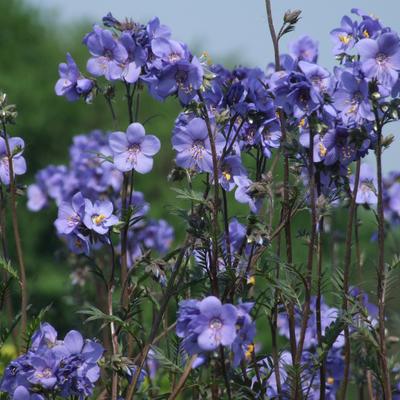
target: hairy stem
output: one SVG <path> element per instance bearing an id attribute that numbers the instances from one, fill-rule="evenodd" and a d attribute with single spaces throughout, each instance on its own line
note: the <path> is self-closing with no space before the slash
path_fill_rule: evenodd
<path id="1" fill-rule="evenodd" d="M 284 113 L 282 109 L 277 109 L 281 128 L 281 146 L 283 149 L 284 160 L 283 183 L 283 194 L 282 215 L 286 215 L 290 212 L 289 189 L 289 157 L 285 147 L 287 143 L 286 121 Z M 271 0 L 265 0 L 268 24 L 274 50 L 275 68 L 276 72 L 281 70 L 280 58 L 279 41 L 276 33 L 273 21 L 272 9 L 271 4 Z M 290 344 L 292 359 L 294 364 L 297 350 L 294 321 L 294 306 L 290 303 L 288 306 L 289 324 Z M 293 259 L 291 231 L 291 222 L 290 218 L 286 218 L 284 227 L 286 246 L 286 256 L 288 264 L 292 264 Z"/>
<path id="2" fill-rule="evenodd" d="M 385 248 L 384 243 L 385 239 L 384 224 L 383 188 L 382 167 L 382 125 L 377 117 L 376 119 L 378 137 L 376 151 L 377 179 L 378 189 L 377 187 L 378 201 L 378 282 L 377 286 L 378 302 L 378 320 L 380 357 L 382 372 L 384 399 L 387 400 L 392 400 L 390 376 L 387 363 L 386 341 L 385 334 L 385 295 L 386 279 L 385 256 Z M 374 114 L 377 116 L 377 112 Z"/>
<path id="3" fill-rule="evenodd" d="M 197 357 L 197 355 L 193 355 L 189 360 L 181 377 L 177 385 L 171 394 L 168 398 L 168 400 L 174 400 L 179 394 L 183 388 L 188 377 L 192 369 L 192 366 Z"/>
<path id="4" fill-rule="evenodd" d="M 20 233 L 17 212 L 17 196 L 16 189 L 13 166 L 13 155 L 11 152 L 5 124 L 3 121 L 3 131 L 7 154 L 8 159 L 9 177 L 10 178 L 11 212 L 13 229 L 19 267 L 19 277 L 21 292 L 21 326 L 20 345 L 26 332 L 27 320 L 27 314 L 28 298 L 26 278 L 26 272 L 23 255 Z"/>
<path id="5" fill-rule="evenodd" d="M 198 95 L 203 107 L 203 114 L 207 129 L 211 149 L 213 166 L 214 194 L 212 223 L 213 227 L 213 243 L 212 250 L 213 248 L 211 267 L 211 274 L 212 280 L 211 285 L 213 294 L 218 297 L 219 293 L 219 289 L 217 275 L 218 271 L 218 242 L 219 226 L 218 222 L 219 202 L 218 159 L 214 136 L 206 105 L 201 91 L 199 89 Z"/>
<path id="6" fill-rule="evenodd" d="M 311 227 L 308 250 L 305 295 L 305 303 L 303 309 L 303 315 L 302 317 L 300 334 L 296 354 L 295 365 L 299 365 L 301 360 L 306 331 L 307 330 L 311 301 L 311 294 L 312 278 L 314 259 L 314 254 L 316 238 L 317 217 L 315 181 L 315 171 L 313 158 L 314 148 L 314 133 L 312 129 L 310 129 L 310 142 L 308 166 L 309 186 L 309 195 L 311 210 Z M 296 399 L 301 396 L 301 391 L 299 378 L 296 373 L 296 380 L 294 390 Z"/>
<path id="7" fill-rule="evenodd" d="M 357 159 L 355 175 L 354 186 L 351 198 L 348 218 L 347 222 L 345 250 L 344 267 L 343 296 L 342 308 L 346 313 L 349 305 L 347 300 L 349 288 L 349 279 L 351 262 L 352 246 L 352 238 L 353 228 L 356 206 L 356 199 L 358 190 L 360 175 L 360 169 L 361 161 Z M 344 331 L 345 335 L 345 359 L 343 383 L 342 384 L 341 399 L 345 399 L 346 397 L 350 368 L 350 361 L 351 351 L 349 333 L 349 329 L 346 324 Z"/>
<path id="8" fill-rule="evenodd" d="M 176 286 L 175 282 L 177 278 L 179 284 L 182 274 L 178 277 L 182 265 L 185 257 L 185 255 L 191 241 L 191 237 L 188 235 L 182 248 L 181 249 L 176 261 L 164 295 L 161 301 L 159 311 L 155 317 L 148 340 L 141 353 L 137 367 L 131 383 L 128 388 L 126 400 L 131 400 L 135 392 L 140 374 L 144 365 L 148 353 L 157 335 L 158 329 L 162 321 L 163 317 L 168 305 L 169 301 L 173 294 Z"/>

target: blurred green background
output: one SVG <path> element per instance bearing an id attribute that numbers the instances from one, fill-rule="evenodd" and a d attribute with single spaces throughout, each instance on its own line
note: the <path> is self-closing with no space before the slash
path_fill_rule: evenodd
<path id="1" fill-rule="evenodd" d="M 91 106 L 82 102 L 70 103 L 54 94 L 54 85 L 58 77 L 58 64 L 64 61 L 66 52 L 70 52 L 81 69 L 85 69 L 87 50 L 81 43 L 83 35 L 91 29 L 92 21 L 78 21 L 68 25 L 59 25 L 56 20 L 19 0 L 0 1 L 0 89 L 8 94 L 9 102 L 17 105 L 19 114 L 17 122 L 10 133 L 24 138 L 26 145 L 25 157 L 28 163 L 28 173 L 18 181 L 24 184 L 32 183 L 36 172 L 49 164 L 68 163 L 68 148 L 74 135 L 97 129 L 109 130 L 113 128 L 110 114 L 103 99 L 99 96 Z M 55 206 L 38 213 L 31 213 L 26 209 L 25 200 L 21 198 L 19 204 L 19 214 L 28 275 L 29 291 L 32 315 L 44 307 L 53 304 L 46 319 L 55 324 L 60 332 L 81 326 L 82 317 L 76 314 L 76 305 L 79 301 L 79 294 L 70 283 L 71 268 L 61 250 L 62 246 L 55 234 L 53 224 L 56 214 Z M 150 216 L 157 218 L 164 218 L 175 226 L 177 238 L 184 236 L 184 230 L 178 219 L 171 214 L 170 207 L 176 204 L 175 194 L 166 178 L 172 165 L 173 155 L 170 145 L 170 135 L 174 120 L 181 108 L 175 99 L 161 104 L 144 95 L 139 119 L 143 121 L 155 115 L 146 125 L 146 130 L 157 135 L 162 141 L 162 152 L 157 156 L 154 171 L 150 175 L 136 177 L 136 188 L 144 192 L 146 200 L 151 203 Z M 376 287 L 375 270 L 376 246 L 370 239 L 375 229 L 374 215 L 370 212 L 362 212 L 364 222 L 361 237 L 366 270 L 362 277 L 352 276 L 353 282 L 363 282 L 365 288 L 372 290 Z M 346 222 L 346 211 L 336 210 L 334 223 L 325 248 L 328 255 L 334 247 L 337 258 L 326 257 L 326 270 L 340 266 L 342 251 L 340 247 Z M 123 94 L 119 92 L 117 99 L 118 128 L 125 131 L 127 124 L 126 110 L 121 106 Z M 303 211 L 295 221 L 294 230 L 308 229 L 308 215 Z M 295 241 L 295 260 L 304 260 L 306 248 L 300 240 Z M 390 325 L 393 329 L 397 325 L 396 300 L 395 296 L 390 303 L 391 311 Z M 387 259 L 400 248 L 394 238 L 387 241 Z M 241 215 L 243 208 L 231 208 L 232 215 Z M 18 291 L 14 285 L 14 299 L 17 305 Z M 96 288 L 89 288 L 94 297 Z M 332 299 L 332 295 L 328 293 L 327 297 Z M 236 60 L 227 63 L 233 65 Z"/>

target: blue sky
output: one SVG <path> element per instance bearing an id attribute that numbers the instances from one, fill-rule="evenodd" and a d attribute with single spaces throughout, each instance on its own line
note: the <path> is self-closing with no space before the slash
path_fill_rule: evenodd
<path id="1" fill-rule="evenodd" d="M 46 10 L 50 10 L 59 20 L 66 23 L 83 18 L 90 24 L 100 20 L 109 10 L 118 18 L 128 16 L 139 21 L 144 22 L 156 15 L 172 29 L 174 38 L 184 41 L 200 51 L 206 50 L 215 63 L 230 59 L 247 66 L 266 66 L 273 58 L 273 51 L 268 32 L 266 21 L 264 0 L 97 0 L 27 0 L 28 2 Z M 288 41 L 301 34 L 309 34 L 320 42 L 320 63 L 330 69 L 336 62 L 331 54 L 331 43 L 328 32 L 339 25 L 342 15 L 350 12 L 351 8 L 358 7 L 381 18 L 386 25 L 392 26 L 395 30 L 400 31 L 400 21 L 399 17 L 400 5 L 399 0 L 360 0 L 356 1 L 348 0 L 272 0 L 273 9 L 276 23 L 278 25 L 285 10 L 299 8 L 303 10 L 302 18 L 295 31 L 282 41 L 282 47 L 285 51 Z M 400 148 L 400 144 L 396 143 L 388 150 L 386 170 L 396 168 L 396 155 Z M 396 134 L 392 129 L 398 130 L 397 124 L 387 131 Z"/>

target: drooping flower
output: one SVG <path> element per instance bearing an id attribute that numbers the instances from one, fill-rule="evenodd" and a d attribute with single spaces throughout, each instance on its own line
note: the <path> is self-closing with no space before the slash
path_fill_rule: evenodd
<path id="1" fill-rule="evenodd" d="M 238 316 L 236 325 L 237 329 L 237 335 L 232 345 L 232 351 L 234 355 L 233 362 L 233 366 L 238 366 L 244 358 L 251 359 L 254 351 L 254 343 L 253 343 L 256 332 L 256 327 L 249 314 L 255 303 L 242 303 L 237 306 Z"/>
<path id="2" fill-rule="evenodd" d="M 250 209 L 253 213 L 257 213 L 261 206 L 262 198 L 255 196 L 251 193 L 251 187 L 253 183 L 251 180 L 246 177 L 240 177 L 237 181 L 237 187 L 235 193 L 235 199 L 240 203 L 246 203 L 249 205 Z"/>
<path id="3" fill-rule="evenodd" d="M 21 175 L 25 173 L 27 169 L 26 162 L 22 154 L 24 150 L 25 145 L 23 139 L 16 137 L 8 137 L 9 148 L 12 158 L 12 164 L 14 176 L 17 175 Z M 4 138 L 0 136 L 0 181 L 5 185 L 9 185 L 10 183 L 9 155 L 8 154 L 6 142 Z"/>
<path id="4" fill-rule="evenodd" d="M 67 63 L 61 63 L 59 66 L 59 72 L 60 78 L 57 82 L 55 86 L 55 93 L 59 96 L 65 96 L 68 101 L 74 101 L 78 99 L 82 96 L 86 98 L 94 87 L 94 82 L 91 80 L 84 77 L 80 72 L 74 60 L 71 55 L 67 52 Z"/>
<path id="5" fill-rule="evenodd" d="M 306 35 L 300 37 L 296 40 L 290 43 L 289 47 L 289 51 L 290 55 L 299 61 L 303 60 L 312 63 L 316 63 L 318 56 L 318 42 L 314 41 L 312 38 Z"/>
<path id="6" fill-rule="evenodd" d="M 160 149 L 161 145 L 159 139 L 153 135 L 146 135 L 144 127 L 139 123 L 133 123 L 129 125 L 126 133 L 122 132 L 114 132 L 110 134 L 109 143 L 114 155 L 114 166 L 120 171 L 125 172 L 134 170 L 142 174 L 150 172 L 153 166 L 153 157 Z"/>
<path id="7" fill-rule="evenodd" d="M 239 156 L 232 155 L 234 156 L 228 156 L 224 158 L 221 164 L 219 171 L 219 182 L 222 187 L 225 191 L 229 191 L 233 190 L 236 185 L 237 178 L 242 176 L 246 176 L 247 172 L 243 165 Z"/>
<path id="8" fill-rule="evenodd" d="M 371 166 L 367 164 L 363 163 L 360 168 L 359 184 L 356 199 L 356 204 L 362 204 L 373 205 L 377 204 L 377 179 L 375 174 Z M 353 192 L 354 189 L 355 178 L 353 174 L 350 178 L 350 187 Z"/>
<path id="9" fill-rule="evenodd" d="M 160 100 L 163 100 L 169 96 L 176 94 L 183 105 L 188 104 L 196 95 L 202 84 L 204 71 L 197 57 L 193 57 L 191 61 L 184 60 L 180 60 L 168 65 L 162 69 L 158 76 L 153 79 L 148 80 L 150 93 Z"/>
<path id="10" fill-rule="evenodd" d="M 72 198 L 70 202 L 65 202 L 60 205 L 58 211 L 58 217 L 54 223 L 59 234 L 65 234 L 67 235 L 74 231 L 82 222 L 83 220 L 85 208 L 85 201 L 81 193 L 77 192 Z"/>

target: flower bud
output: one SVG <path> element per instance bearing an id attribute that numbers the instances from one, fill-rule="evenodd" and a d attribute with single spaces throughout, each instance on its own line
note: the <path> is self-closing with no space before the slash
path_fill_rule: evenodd
<path id="1" fill-rule="evenodd" d="M 379 92 L 373 92 L 371 95 L 372 99 L 374 100 L 378 100 L 382 97 L 381 96 Z"/>
<path id="2" fill-rule="evenodd" d="M 297 23 L 299 19 L 300 15 L 302 11 L 298 9 L 294 10 L 287 10 L 284 15 L 284 19 L 283 17 L 285 23 L 293 25 Z"/>
<path id="3" fill-rule="evenodd" d="M 7 98 L 7 97 L 6 93 L 4 93 L 0 92 L 0 107 L 2 107 L 6 104 Z"/>

